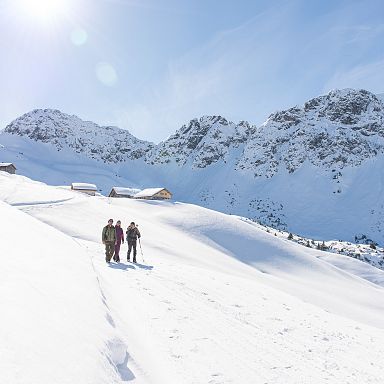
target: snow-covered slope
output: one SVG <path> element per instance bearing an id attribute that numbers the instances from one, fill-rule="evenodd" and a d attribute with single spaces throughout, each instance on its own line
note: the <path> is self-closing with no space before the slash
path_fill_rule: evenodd
<path id="1" fill-rule="evenodd" d="M 384 314 L 384 272 L 353 259 L 305 248 L 262 231 L 254 223 L 189 204 L 90 197 L 58 187 L 51 187 L 26 178 L 0 173 L 1 237 L 10 241 L 0 241 L 0 255 L 3 264 L 0 292 L 2 306 L 0 356 L 0 381 L 16 383 L 95 383 L 115 382 L 187 384 L 192 383 L 233 383 L 250 384 L 262 382 L 282 383 L 382 383 L 384 332 L 382 319 Z M 100 239 L 102 227 L 110 217 L 121 219 L 124 227 L 132 220 L 139 223 L 144 261 L 134 265 L 125 263 L 106 265 Z M 369 275 L 374 284 L 361 277 Z"/>
<path id="2" fill-rule="evenodd" d="M 384 165 L 384 105 L 381 99 L 366 90 L 334 90 L 326 95 L 315 98 L 300 106 L 272 114 L 260 128 L 245 122 L 233 123 L 220 116 L 207 116 L 193 120 L 159 145 L 139 141 L 118 128 L 103 128 L 56 111 L 39 110 L 25 115 L 8 126 L 0 136 L 0 161 L 14 161 L 20 173 L 54 184 L 68 184 L 73 181 L 95 182 L 103 193 L 108 193 L 112 186 L 144 188 L 162 185 L 172 191 L 175 199 L 190 202 L 231 214 L 242 215 L 273 227 L 287 230 L 315 239 L 341 239 L 353 241 L 355 237 L 364 237 L 384 245 L 384 207 L 382 169 Z"/>
<path id="3" fill-rule="evenodd" d="M 134 377 L 124 363 L 128 357 L 127 348 L 115 327 L 111 313 L 103 298 L 103 291 L 88 254 L 73 238 L 1 201 L 0 202 L 0 228 L 1 236 L 0 255 L 2 266 L 0 273 L 0 298 L 1 308 L 0 331 L 0 382 L 17 384 L 28 383 L 120 383 L 123 378 L 129 379 Z M 62 191 L 49 191 L 52 204 L 72 198 Z M 2 194 L 7 187 L 15 188 L 17 184 L 5 186 L 2 178 Z"/>

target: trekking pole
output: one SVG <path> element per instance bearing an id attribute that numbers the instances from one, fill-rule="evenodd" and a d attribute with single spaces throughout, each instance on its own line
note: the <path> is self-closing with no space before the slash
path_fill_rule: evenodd
<path id="1" fill-rule="evenodd" d="M 145 261 L 143 255 L 143 251 L 142 250 L 140 238 L 139 237 L 139 242 L 141 253 L 142 259 L 145 264 Z"/>
<path id="2" fill-rule="evenodd" d="M 145 263 L 144 256 L 143 258 L 143 253 L 141 245 L 140 237 L 137 239 L 139 240 L 139 244 L 142 258 L 143 263 Z M 139 225 L 137 223 L 136 225 L 137 229 Z"/>

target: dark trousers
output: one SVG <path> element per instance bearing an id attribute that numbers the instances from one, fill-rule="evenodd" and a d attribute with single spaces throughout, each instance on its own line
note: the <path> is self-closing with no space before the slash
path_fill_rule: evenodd
<path id="1" fill-rule="evenodd" d="M 115 243 L 113 242 L 105 242 L 105 247 L 106 261 L 109 262 L 113 256 L 114 254 L 114 247 Z"/>
<path id="2" fill-rule="evenodd" d="M 127 259 L 130 260 L 130 256 L 132 247 L 133 247 L 133 262 L 136 262 L 136 257 L 137 251 L 136 246 L 137 242 L 136 239 L 128 239 L 128 248 Z"/>
<path id="3" fill-rule="evenodd" d="M 120 247 L 121 244 L 120 243 L 116 243 L 114 247 L 114 260 L 116 261 L 120 261 L 119 255 Z"/>

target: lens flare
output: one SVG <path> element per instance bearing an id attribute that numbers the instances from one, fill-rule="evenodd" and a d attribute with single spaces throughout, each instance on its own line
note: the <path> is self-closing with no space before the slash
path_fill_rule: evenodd
<path id="1" fill-rule="evenodd" d="M 116 84 L 118 79 L 116 71 L 114 67 L 110 64 L 105 62 L 102 62 L 97 64 L 96 69 L 96 75 L 100 82 L 108 86 L 112 86 Z"/>
<path id="2" fill-rule="evenodd" d="M 84 29 L 80 28 L 75 28 L 77 29 L 72 30 L 71 35 L 71 40 L 74 45 L 79 46 L 83 45 L 87 42 L 88 38 L 88 34 L 87 33 Z"/>
<path id="3" fill-rule="evenodd" d="M 17 12 L 21 15 L 29 18 L 34 20 L 45 21 L 51 20 L 60 16 L 64 15 L 68 11 L 69 7 L 69 0 L 12 0 L 12 6 L 16 7 Z"/>

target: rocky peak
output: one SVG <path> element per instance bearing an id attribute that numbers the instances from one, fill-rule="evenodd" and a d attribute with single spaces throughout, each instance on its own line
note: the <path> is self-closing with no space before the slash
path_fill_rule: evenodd
<path id="1" fill-rule="evenodd" d="M 69 115 L 53 109 L 37 109 L 23 115 L 14 121 L 5 128 L 4 132 L 9 134 L 23 136 L 27 137 L 35 141 L 52 144 L 59 150 L 69 148 L 88 157 L 108 163 L 111 162 L 119 162 L 131 159 L 137 159 L 144 156 L 150 149 L 154 147 L 154 144 L 137 139 L 126 130 L 110 126 L 100 126 L 92 122 L 84 121 L 77 117 Z"/>
<path id="2" fill-rule="evenodd" d="M 251 170 L 257 176 L 271 177 L 276 173 L 280 165 L 284 165 L 288 172 L 294 172 L 306 161 L 326 169 L 335 168 L 341 169 L 348 165 L 353 166 L 361 164 L 365 159 L 375 156 L 379 153 L 384 153 L 384 103 L 373 94 L 364 90 L 343 89 L 331 91 L 326 95 L 309 100 L 301 107 L 296 107 L 274 113 L 269 118 L 249 139 L 244 151 L 243 156 L 238 163 L 237 168 L 243 170 Z"/>
<path id="3" fill-rule="evenodd" d="M 383 104 L 377 97 L 377 96 L 365 90 L 344 89 L 342 90 L 334 90 L 323 96 L 308 101 L 304 106 L 304 111 L 307 112 L 314 111 L 320 117 L 325 117 L 334 122 L 346 125 L 352 125 L 356 124 L 361 120 L 365 118 L 370 119 L 372 113 L 383 113 Z"/>
<path id="4" fill-rule="evenodd" d="M 184 125 L 173 135 L 167 140 L 159 144 L 160 145 L 147 155 L 147 162 L 154 164 L 161 164 L 174 162 L 179 165 L 183 165 L 190 161 L 193 168 L 203 168 L 220 160 L 224 160 L 231 148 L 235 148 L 246 142 L 247 138 L 252 128 L 247 122 L 243 121 L 236 125 L 220 116 L 204 116 L 200 118 L 191 120 L 188 124 Z"/>

